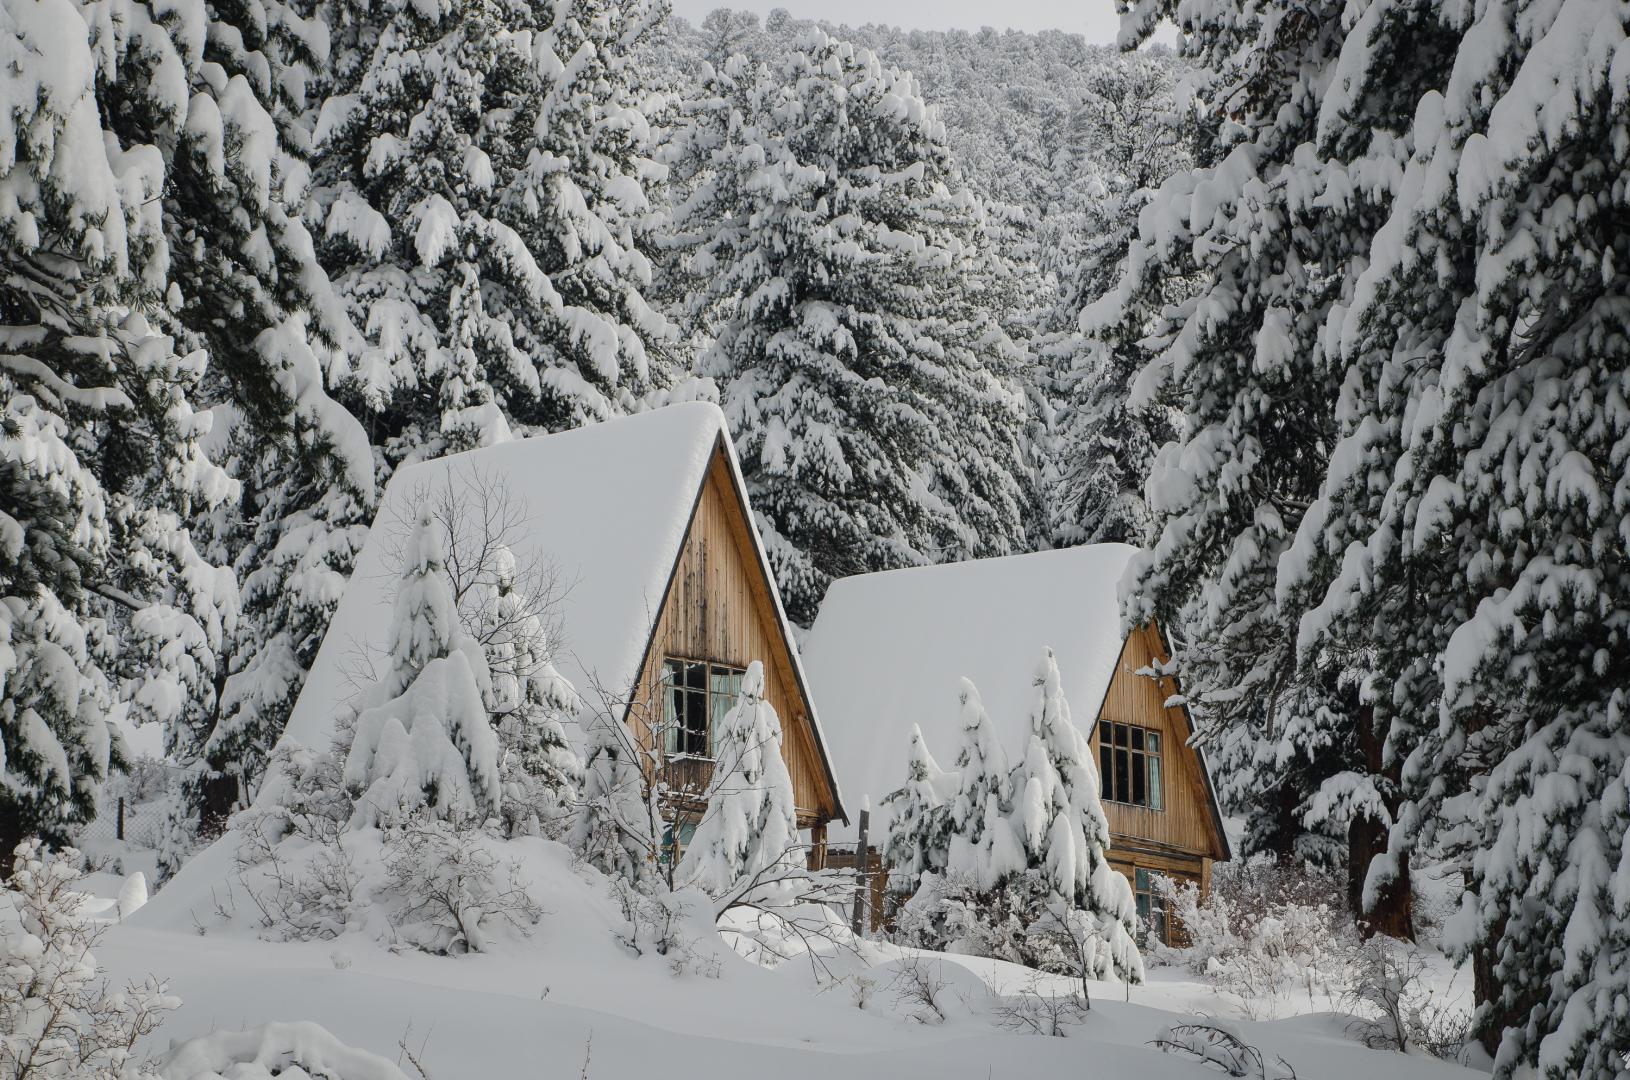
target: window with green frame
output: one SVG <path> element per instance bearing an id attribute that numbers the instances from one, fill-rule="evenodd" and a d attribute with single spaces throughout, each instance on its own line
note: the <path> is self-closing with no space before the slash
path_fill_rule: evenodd
<path id="1" fill-rule="evenodd" d="M 664 749 L 669 756 L 712 757 L 712 733 L 739 696 L 744 670 L 727 665 L 677 658 L 666 658 L 663 671 Z"/>
<path id="2" fill-rule="evenodd" d="M 667 825 L 664 830 L 658 856 L 658 861 L 664 865 L 676 864 L 686 848 L 692 840 L 696 827 L 696 822 L 687 820 L 678 825 L 677 830 L 673 824 Z"/>
<path id="3" fill-rule="evenodd" d="M 1102 797 L 1108 800 L 1156 810 L 1163 809 L 1163 772 L 1161 732 L 1134 725 L 1102 719 L 1098 726 Z"/>

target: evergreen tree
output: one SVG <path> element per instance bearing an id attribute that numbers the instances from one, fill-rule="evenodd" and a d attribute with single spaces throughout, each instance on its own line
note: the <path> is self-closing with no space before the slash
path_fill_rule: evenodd
<path id="1" fill-rule="evenodd" d="M 649 861 L 656 838 L 649 836 L 647 790 L 636 745 L 620 717 L 602 712 L 590 717 L 586 725 L 583 786 L 570 834 L 571 846 L 602 873 L 637 884 L 647 879 L 651 871 Z"/>
<path id="2" fill-rule="evenodd" d="M 1290 153 L 1317 133 L 1317 113 L 1298 107 L 1310 72 L 1325 70 L 1339 52 L 1339 34 L 1298 33 L 1271 45 L 1274 63 L 1259 66 L 1250 47 L 1257 22 L 1217 4 L 1218 20 L 1185 47 L 1201 68 L 1196 85 L 1203 104 L 1231 102 L 1201 111 L 1195 132 L 1196 169 L 1178 172 L 1147 198 L 1117 288 L 1087 308 L 1082 321 L 1104 348 L 1141 350 L 1143 363 L 1128 400 L 1134 410 L 1168 399 L 1181 409 L 1180 435 L 1158 451 L 1145 489 L 1157 536 L 1149 551 L 1135 558 L 1122 616 L 1137 624 L 1156 617 L 1182 637 L 1179 663 L 1202 742 L 1224 729 L 1252 725 L 1269 741 L 1288 733 L 1315 735 L 1319 744 L 1286 747 L 1290 756 L 1313 761 L 1322 753 L 1353 764 L 1337 781 L 1347 818 L 1349 891 L 1367 928 L 1399 937 L 1412 936 L 1412 896 L 1407 872 L 1367 899 L 1361 891 L 1372 861 L 1385 853 L 1386 830 L 1398 801 L 1398 762 L 1379 752 L 1386 732 L 1360 694 L 1332 694 L 1328 688 L 1359 685 L 1365 666 L 1363 655 L 1344 650 L 1298 653 L 1298 625 L 1310 605 L 1308 595 L 1279 587 L 1279 568 L 1318 492 L 1336 435 L 1344 363 L 1329 327 L 1345 313 L 1351 281 L 1384 217 L 1372 185 Z M 1389 95 L 1400 92 L 1434 66 L 1387 57 Z M 1292 723 L 1289 711 L 1314 697 L 1324 709 L 1319 726 Z M 1147 29 L 1157 6 L 1142 5 L 1126 17 L 1128 41 Z M 1309 27 L 1341 23 L 1340 4 L 1295 18 Z M 1278 810 L 1277 799 L 1252 800 L 1259 813 Z M 1296 805 L 1306 805 L 1319 791 L 1296 792 Z M 1376 121 L 1386 143 L 1389 121 Z"/>
<path id="3" fill-rule="evenodd" d="M 317 130 L 316 204 L 324 227 L 320 254 L 365 338 L 351 390 L 392 463 L 506 438 L 511 426 L 554 431 L 634 408 L 646 394 L 672 381 L 663 355 L 672 330 L 642 297 L 651 275 L 635 229 L 645 211 L 645 185 L 658 171 L 644 156 L 649 127 L 639 109 L 629 56 L 661 9 L 637 0 L 567 0 L 533 7 L 482 0 L 445 0 L 439 3 L 336 8 L 333 60 Z"/>
<path id="4" fill-rule="evenodd" d="M 701 365 L 719 384 L 774 570 L 793 619 L 807 624 L 832 577 L 932 561 L 1011 552 L 1023 543 L 1027 504 L 1020 441 L 1021 399 L 1000 377 L 1006 337 L 972 302 L 980 283 L 980 207 L 955 174 L 942 126 L 909 77 L 884 68 L 872 54 L 809 31 L 767 65 L 737 55 L 706 75 L 667 153 L 685 190 L 672 215 L 672 231 L 695 283 L 689 309 L 716 337 Z"/>
<path id="5" fill-rule="evenodd" d="M 188 79 L 201 79 L 208 11 L 155 23 L 142 6 L 107 3 L 80 7 L 45 0 L 6 8 L 4 94 L 10 105 L 0 126 L 0 178 L 9 194 L 0 207 L 0 239 L 8 253 L 8 271 L 0 285 L 0 329 L 7 351 L 0 363 L 0 751 L 0 858 L 26 835 L 58 839 L 94 814 L 97 792 L 120 752 L 106 725 L 113 707 L 168 723 L 172 742 L 215 705 L 221 643 L 235 626 L 238 604 L 232 575 L 202 557 L 187 524 L 235 495 L 235 486 L 201 450 L 211 420 L 196 409 L 208 357 L 172 333 L 172 310 L 187 300 L 171 278 L 179 224 L 164 196 L 174 193 L 178 158 L 256 122 L 253 97 L 239 79 L 225 83 L 226 119 L 212 99 L 191 94 Z"/>
<path id="6" fill-rule="evenodd" d="M 493 686 L 482 646 L 463 630 L 445 567 L 441 529 L 427 507 L 421 507 L 415 526 L 405 545 L 387 650 L 388 667 L 375 684 L 363 693 L 356 704 L 352 740 L 343 769 L 344 781 L 355 800 L 353 827 L 398 823 L 424 808 L 440 819 L 484 819 L 500 810 L 501 788 L 498 741 L 486 708 Z"/>
<path id="7" fill-rule="evenodd" d="M 1364 765 L 1333 793 L 1366 810 L 1349 830 L 1366 908 L 1380 916 L 1407 886 L 1410 861 L 1423 851 L 1461 858 L 1469 892 L 1447 935 L 1453 955 L 1471 963 L 1480 1006 L 1474 1023 L 1502 1078 L 1534 1066 L 1544 1076 L 1619 1076 L 1628 1030 L 1620 992 L 1625 918 L 1625 685 L 1608 673 L 1630 669 L 1627 440 L 1626 237 L 1622 228 L 1623 79 L 1605 42 L 1624 38 L 1625 14 L 1607 4 L 1478 9 L 1436 3 L 1405 9 L 1252 9 L 1146 3 L 1131 13 L 1129 34 L 1142 35 L 1160 13 L 1184 21 L 1189 51 L 1209 69 L 1208 99 L 1233 103 L 1212 133 L 1212 167 L 1167 188 L 1130 261 L 1133 295 L 1185 252 L 1207 253 L 1208 294 L 1174 327 L 1157 375 L 1250 368 L 1249 395 L 1203 386 L 1217 407 L 1230 401 L 1249 426 L 1196 423 L 1189 464 L 1205 458 L 1226 494 L 1263 493 L 1240 503 L 1267 531 L 1229 565 L 1229 578 L 1273 599 L 1255 647 L 1269 640 L 1289 681 L 1355 686 L 1350 745 Z M 1275 420 L 1319 434 L 1274 505 L 1271 462 L 1290 460 L 1260 435 Z M 1204 550 L 1211 527 L 1193 515 L 1179 527 Z M 1206 478 L 1190 466 L 1179 486 L 1205 500 Z M 1294 395 L 1307 405 L 1296 419 L 1275 404 Z M 1274 573 L 1256 556 L 1275 551 Z"/>
<path id="8" fill-rule="evenodd" d="M 510 834 L 557 826 L 566 819 L 583 781 L 583 765 L 568 740 L 564 724 L 577 716 L 582 705 L 573 686 L 552 664 L 550 641 L 534 601 L 518 586 L 515 560 L 507 548 L 500 548 L 493 557 L 497 577 L 489 611 L 483 610 L 483 639 L 493 683 L 493 710 L 502 756 L 502 817 Z"/>
<path id="9" fill-rule="evenodd" d="M 773 894 L 789 876 L 796 876 L 805 870 L 792 783 L 783 754 L 781 723 L 772 705 L 764 697 L 763 663 L 754 660 L 743 675 L 738 699 L 715 731 L 715 762 L 707 793 L 706 809 L 682 855 L 675 877 L 679 884 L 698 888 L 716 900 L 745 890 L 762 899 Z"/>
<path id="10" fill-rule="evenodd" d="M 1143 971 L 1136 945 L 1136 911 L 1129 881 L 1109 866 L 1106 853 L 1110 845 L 1108 822 L 1100 801 L 1100 784 L 1090 744 L 1073 725 L 1052 649 L 1047 649 L 1035 679 L 1038 700 L 1031 713 L 1029 740 L 1024 758 L 1014 772 L 1015 812 L 1029 874 L 1038 885 L 1025 900 L 1037 918 L 1043 910 L 1080 911 L 1093 931 L 1091 947 L 1082 959 L 1088 966 L 1087 975 L 1100 979 L 1112 974 L 1126 981 L 1141 982 Z"/>
<path id="11" fill-rule="evenodd" d="M 947 864 L 949 870 L 967 876 L 982 891 L 989 892 L 1024 867 L 1023 846 L 1010 821 L 1013 805 L 1012 772 L 975 686 L 964 677 L 959 690 L 963 744 L 956 762 L 957 780 L 956 794 L 950 805 L 949 824 L 951 834 Z"/>
<path id="12" fill-rule="evenodd" d="M 1055 545 L 1107 542 L 1147 543 L 1152 525 L 1142 486 L 1159 447 L 1176 435 L 1176 418 L 1162 400 L 1132 406 L 1128 399 L 1143 356 L 1137 347 L 1082 331 L 1082 311 L 1114 287 L 1137 225 L 1138 216 L 1156 185 L 1190 164 L 1175 92 L 1176 71 L 1170 61 L 1141 52 L 1095 74 L 1064 126 L 1069 140 L 1054 156 L 1053 168 L 1066 202 L 1044 227 L 1039 243 L 1042 266 L 1057 279 L 1057 301 L 1043 319 L 1044 334 L 1038 348 L 1039 374 L 1052 416 L 1044 482 L 1049 541 Z M 1168 289 L 1167 302 L 1181 300 L 1182 282 Z"/>
<path id="13" fill-rule="evenodd" d="M 923 873 L 944 871 L 949 849 L 949 809 L 945 801 L 954 791 L 956 776 L 941 769 L 930 752 L 917 725 L 913 725 L 907 783 L 883 799 L 889 815 L 883 854 L 889 870 L 889 889 L 909 894 L 916 889 Z"/>

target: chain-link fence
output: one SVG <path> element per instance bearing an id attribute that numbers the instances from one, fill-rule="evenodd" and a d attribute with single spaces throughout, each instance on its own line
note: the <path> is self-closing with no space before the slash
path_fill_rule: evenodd
<path id="1" fill-rule="evenodd" d="M 104 786 L 96 817 L 78 830 L 75 841 L 82 846 L 86 844 L 126 843 L 137 848 L 157 849 L 161 843 L 167 814 L 167 796 L 184 773 L 184 769 L 148 758 L 140 758 L 131 763 L 129 771 L 115 776 Z"/>

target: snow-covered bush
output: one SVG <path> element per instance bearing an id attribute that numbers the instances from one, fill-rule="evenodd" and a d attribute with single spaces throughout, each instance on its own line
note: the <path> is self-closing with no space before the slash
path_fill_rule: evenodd
<path id="1" fill-rule="evenodd" d="M 174 1049 L 161 1064 L 158 1075 L 164 1080 L 302 1080 L 409 1080 L 408 1076 L 388 1058 L 346 1045 L 321 1026 L 312 1022 L 269 1023 L 249 1030 L 216 1032 L 187 1041 Z"/>
<path id="2" fill-rule="evenodd" d="M 1187 943 L 1179 946 L 1156 945 L 1152 951 L 1156 962 L 1180 964 L 1217 985 L 1248 1018 L 1265 1018 L 1287 1012 L 1293 999 L 1305 996 L 1311 1006 L 1328 1006 L 1347 987 L 1351 960 L 1360 941 L 1356 925 L 1342 907 L 1332 905 L 1328 898 L 1340 895 L 1340 880 L 1334 874 L 1285 866 L 1261 858 L 1215 868 L 1210 895 L 1202 901 L 1197 886 L 1159 877 L 1154 882 Z M 1333 891 L 1320 893 L 1321 882 Z"/>
<path id="3" fill-rule="evenodd" d="M 543 913 L 529 894 L 517 860 L 503 862 L 493 850 L 495 838 L 472 819 L 444 819 L 422 813 L 384 832 L 384 878 L 380 892 L 390 908 L 394 939 L 436 955 L 486 950 L 491 935 L 505 926 L 526 936 Z"/>
<path id="4" fill-rule="evenodd" d="M 81 876 L 79 852 L 68 848 L 48 858 L 37 840 L 22 843 L 14 852 L 13 868 L 0 893 L 0 1080 L 150 1080 L 154 1072 L 134 1057 L 134 1045 L 159 1027 L 165 1014 L 181 1004 L 155 977 L 115 992 L 102 979 L 92 951 L 99 929 L 83 912 L 87 897 L 73 888 Z"/>

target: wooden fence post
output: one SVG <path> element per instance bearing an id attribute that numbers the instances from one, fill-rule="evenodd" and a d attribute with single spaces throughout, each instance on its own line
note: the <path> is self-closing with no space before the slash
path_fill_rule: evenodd
<path id="1" fill-rule="evenodd" d="M 125 838 L 125 819 L 126 803 L 124 797 L 120 797 L 118 801 L 116 825 L 116 839 L 122 842 Z"/>
<path id="2" fill-rule="evenodd" d="M 858 936 L 864 936 L 865 914 L 867 891 L 869 809 L 862 809 L 859 813 L 859 838 L 856 852 L 855 873 L 855 897 L 852 911 L 851 930 Z"/>

